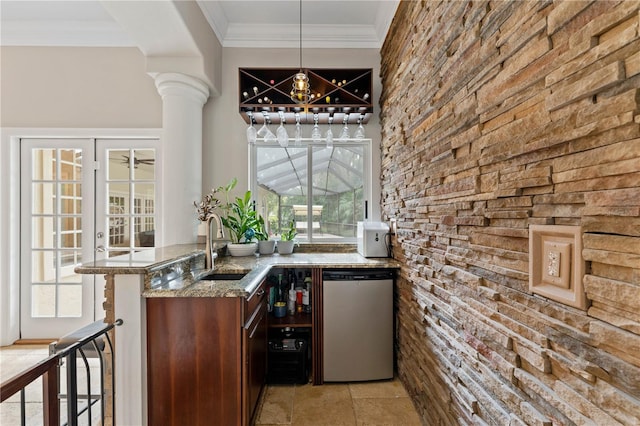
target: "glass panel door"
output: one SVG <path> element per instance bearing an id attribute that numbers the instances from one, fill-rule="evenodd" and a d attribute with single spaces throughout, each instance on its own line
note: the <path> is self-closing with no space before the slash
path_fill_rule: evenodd
<path id="1" fill-rule="evenodd" d="M 93 141 L 85 139 L 69 140 L 56 139 L 23 140 L 21 144 L 22 184 L 22 212 L 21 216 L 22 254 L 21 338 L 44 338 L 57 337 L 87 324 L 93 320 L 93 277 L 76 274 L 73 269 L 82 263 L 93 259 L 92 229 L 86 226 L 92 223 L 93 211 Z"/>
<path id="2" fill-rule="evenodd" d="M 73 270 L 80 264 L 154 247 L 160 240 L 156 231 L 159 219 L 157 209 L 160 191 L 156 180 L 159 174 L 156 163 L 159 158 L 158 139 L 22 139 L 21 144 L 21 325 L 21 339 L 46 339 L 59 337 L 103 317 L 104 278 L 100 275 L 78 275 Z"/>
<path id="3" fill-rule="evenodd" d="M 159 205 L 157 178 L 157 165 L 158 161 L 157 140 L 114 140 L 98 139 L 98 163 L 106 165 L 100 169 L 97 190 L 99 195 L 96 201 L 96 219 L 98 231 L 103 230 L 105 238 L 98 242 L 100 256 L 111 257 L 129 254 L 156 246 L 158 242 L 156 205 Z"/>

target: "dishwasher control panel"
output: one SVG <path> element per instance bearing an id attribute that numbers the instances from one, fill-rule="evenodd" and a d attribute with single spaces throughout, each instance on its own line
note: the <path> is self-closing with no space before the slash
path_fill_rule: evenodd
<path id="1" fill-rule="evenodd" d="M 323 281 L 350 281 L 373 280 L 395 279 L 395 271 L 392 269 L 325 269 L 323 272 Z"/>

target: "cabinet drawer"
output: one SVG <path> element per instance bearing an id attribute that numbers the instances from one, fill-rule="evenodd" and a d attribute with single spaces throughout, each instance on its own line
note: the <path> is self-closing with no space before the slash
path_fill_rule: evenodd
<path id="1" fill-rule="evenodd" d="M 246 300 L 245 304 L 244 317 L 244 321 L 245 323 L 252 317 L 262 301 L 265 299 L 265 294 L 266 280 L 263 280 L 261 284 L 256 288 Z"/>
<path id="2" fill-rule="evenodd" d="M 267 306 L 266 302 L 260 304 L 250 317 L 246 321 L 244 327 L 248 331 L 249 335 L 248 337 L 252 338 L 261 322 L 264 320 L 267 313 Z"/>

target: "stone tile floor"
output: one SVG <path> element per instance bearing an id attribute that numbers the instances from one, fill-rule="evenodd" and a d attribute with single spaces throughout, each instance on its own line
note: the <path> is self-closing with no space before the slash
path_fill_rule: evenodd
<path id="1" fill-rule="evenodd" d="M 260 426 L 275 425 L 323 425 L 340 426 L 344 425 L 373 426 L 420 426 L 421 421 L 402 384 L 398 379 L 394 380 L 337 384 L 325 384 L 321 386 L 306 385 L 268 385 L 263 392 L 262 400 L 257 412 L 255 424 Z"/>
<path id="2" fill-rule="evenodd" d="M 321 386 L 306 385 L 269 385 L 265 387 L 254 423 L 261 426 L 274 425 L 321 425 L 340 426 L 344 425 L 371 426 L 420 426 L 421 421 L 402 384 L 398 379 L 391 380 L 340 384 L 329 383 Z M 0 348 L 0 382 L 8 379 L 26 368 L 35 364 L 48 356 L 48 347 L 44 345 L 15 345 Z M 28 425 L 42 424 L 41 378 L 28 387 L 26 393 Z M 19 424 L 18 418 L 20 410 L 17 395 L 0 405 L 0 425 L 8 425 Z M 60 407 L 64 415 L 65 406 Z"/>

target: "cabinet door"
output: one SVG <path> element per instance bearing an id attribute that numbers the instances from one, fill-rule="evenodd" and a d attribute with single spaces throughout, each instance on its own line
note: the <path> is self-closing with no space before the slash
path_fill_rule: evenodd
<path id="1" fill-rule="evenodd" d="M 230 297 L 208 298 L 170 298 L 146 298 L 147 314 L 147 353 L 148 415 L 148 425 L 179 426 L 240 425 L 242 417 L 241 382 L 242 360 L 241 341 L 241 299 Z"/>
<path id="2" fill-rule="evenodd" d="M 266 375 L 267 329 L 266 315 L 267 311 L 267 305 L 264 299 L 255 311 L 255 314 L 247 324 L 244 330 L 244 347 L 245 373 L 244 377 L 245 399 L 245 424 L 250 424 L 250 420 L 254 413 L 260 393 L 264 384 Z"/>

